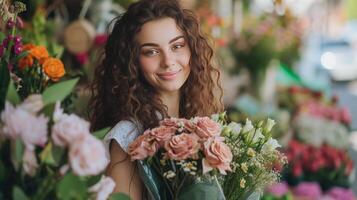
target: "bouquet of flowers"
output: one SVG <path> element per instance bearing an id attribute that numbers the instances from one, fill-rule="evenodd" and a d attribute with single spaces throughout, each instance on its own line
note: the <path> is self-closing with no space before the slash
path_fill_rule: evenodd
<path id="1" fill-rule="evenodd" d="M 144 160 L 155 169 L 165 184 L 166 193 L 162 189 L 159 199 L 201 199 L 206 197 L 206 199 L 224 199 L 224 196 L 214 175 L 219 173 L 225 175 L 227 171 L 231 171 L 231 163 L 233 156 L 229 147 L 224 143 L 224 139 L 221 135 L 221 125 L 207 117 L 195 117 L 190 120 L 173 118 L 165 119 L 160 122 L 160 126 L 153 129 L 147 130 L 132 143 L 129 147 L 129 154 L 132 160 Z M 205 187 L 207 183 L 209 187 Z"/>
<path id="2" fill-rule="evenodd" d="M 254 125 L 251 121 L 247 119 L 245 125 L 243 126 L 234 122 L 228 124 L 222 122 L 223 126 L 223 133 L 226 143 L 232 150 L 233 155 L 232 164 L 232 170 L 222 181 L 222 186 L 227 199 L 235 200 L 238 199 L 245 199 L 254 192 L 261 193 L 265 187 L 278 181 L 281 168 L 286 164 L 286 157 L 276 149 L 281 146 L 277 141 L 271 137 L 271 130 L 275 123 L 273 120 L 269 119 L 265 121 L 261 121 Z"/>
<path id="3" fill-rule="evenodd" d="M 159 127 L 147 130 L 129 146 L 129 153 L 132 160 L 138 160 L 153 168 L 154 172 L 150 172 L 149 178 L 155 182 L 153 188 L 158 192 L 157 199 L 247 199 L 253 192 L 260 191 L 267 185 L 277 180 L 279 176 L 275 166 L 285 163 L 284 157 L 276 149 L 280 145 L 273 139 L 269 135 L 274 122 L 270 119 L 264 127 L 262 121 L 255 129 L 249 120 L 242 129 L 241 125 L 233 122 L 228 125 L 225 121 L 226 115 L 224 113 L 214 115 L 210 118 L 206 117 L 195 117 L 189 120 L 173 118 L 161 120 Z M 160 186 L 160 177 L 164 185 Z M 149 168 L 144 168 L 148 172 Z"/>

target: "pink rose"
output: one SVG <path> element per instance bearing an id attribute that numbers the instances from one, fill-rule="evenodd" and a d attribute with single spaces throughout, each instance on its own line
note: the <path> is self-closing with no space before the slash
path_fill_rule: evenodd
<path id="1" fill-rule="evenodd" d="M 170 140 L 172 137 L 173 136 L 174 136 L 177 129 L 175 127 L 169 126 L 160 126 L 160 127 L 152 129 L 150 132 L 150 135 L 161 145 L 159 146 L 163 146 L 165 142 L 166 141 Z"/>
<path id="2" fill-rule="evenodd" d="M 109 196 L 113 191 L 115 187 L 115 182 L 109 177 L 102 177 L 102 179 L 97 183 L 91 187 L 89 188 L 89 192 L 97 193 L 96 194 L 96 200 L 107 200 Z"/>
<path id="3" fill-rule="evenodd" d="M 54 143 L 59 146 L 66 146 L 76 142 L 79 139 L 85 137 L 85 136 L 90 134 L 89 128 L 90 124 L 76 115 L 72 114 L 68 115 L 66 114 L 62 114 L 58 121 L 56 121 L 52 128 L 52 138 Z"/>
<path id="4" fill-rule="evenodd" d="M 230 164 L 233 158 L 232 152 L 231 151 L 229 147 L 223 142 L 224 138 L 220 137 L 212 137 L 207 140 L 204 144 L 204 151 L 205 157 L 202 162 L 203 168 L 203 173 L 205 173 L 212 170 L 213 168 L 217 168 L 220 172 L 221 174 L 226 175 L 226 171 L 231 171 L 231 169 Z"/>
<path id="5" fill-rule="evenodd" d="M 8 138 L 15 139 L 21 138 L 24 143 L 25 143 L 26 147 L 32 150 L 35 145 L 44 146 L 47 141 L 47 128 L 48 118 L 42 115 L 38 116 L 25 110 L 20 106 L 15 108 L 8 102 L 6 102 L 4 111 L 1 114 L 1 120 L 4 125 L 1 132 Z"/>
<path id="6" fill-rule="evenodd" d="M 155 154 L 159 147 L 159 144 L 150 136 L 149 131 L 147 131 L 142 135 L 141 135 L 134 140 L 129 146 L 128 149 L 128 153 L 130 156 L 132 161 L 137 160 L 142 160 L 150 156 L 152 156 Z"/>
<path id="7" fill-rule="evenodd" d="M 221 131 L 221 125 L 207 117 L 200 117 L 195 119 L 198 121 L 196 122 L 197 126 L 196 133 L 199 137 L 203 139 L 207 139 L 214 136 L 219 136 Z"/>
<path id="8" fill-rule="evenodd" d="M 194 123 L 190 120 L 188 120 L 184 119 L 183 121 L 185 129 L 189 132 L 192 133 L 196 132 L 197 127 L 195 123 Z"/>
<path id="9" fill-rule="evenodd" d="M 164 147 L 167 152 L 166 156 L 171 159 L 176 160 L 183 160 L 189 158 L 195 158 L 197 157 L 197 153 L 200 147 L 198 140 L 199 139 L 196 135 L 192 134 L 191 134 L 181 133 L 183 134 L 173 136 L 171 140 L 166 142 Z"/>
<path id="10" fill-rule="evenodd" d="M 69 151 L 69 159 L 70 165 L 74 173 L 75 174 L 81 176 L 96 175 L 105 169 L 108 163 L 108 160 L 106 156 L 106 152 L 104 144 L 100 140 L 89 134 L 84 137 L 78 140 L 71 145 Z"/>
<path id="11" fill-rule="evenodd" d="M 178 123 L 180 122 L 180 119 L 174 118 L 165 118 L 164 120 L 160 121 L 160 126 L 165 126 L 174 127 L 178 127 Z"/>

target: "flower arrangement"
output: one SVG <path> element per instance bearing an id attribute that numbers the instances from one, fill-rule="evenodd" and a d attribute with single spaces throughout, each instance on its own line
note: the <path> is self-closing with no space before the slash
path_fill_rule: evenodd
<path id="1" fill-rule="evenodd" d="M 227 171 L 231 171 L 231 163 L 233 155 L 229 147 L 224 143 L 224 139 L 221 135 L 221 128 L 220 124 L 207 117 L 196 117 L 189 120 L 181 118 L 179 119 L 175 118 L 165 119 L 160 122 L 160 126 L 153 129 L 147 130 L 132 143 L 129 145 L 129 154 L 132 160 L 141 160 L 146 159 L 149 164 L 154 167 L 163 178 L 168 190 L 167 199 L 184 199 L 191 196 L 185 196 L 185 190 L 191 188 L 183 186 L 192 185 L 196 182 L 202 182 L 202 180 L 214 180 L 214 174 L 218 173 L 226 175 Z"/>
<path id="2" fill-rule="evenodd" d="M 281 145 L 277 141 L 271 137 L 271 131 L 275 123 L 273 120 L 269 119 L 265 121 L 260 121 L 254 125 L 248 118 L 243 126 L 234 122 L 227 124 L 223 127 L 223 133 L 227 145 L 231 148 L 233 153 L 232 166 L 232 171 L 222 180 L 222 186 L 227 199 L 246 199 L 251 193 L 255 192 L 262 193 L 265 187 L 279 180 L 281 167 L 286 164 L 286 157 L 276 149 Z"/>
<path id="3" fill-rule="evenodd" d="M 209 192 L 213 188 L 207 189 L 204 185 L 198 189 L 194 187 L 201 183 L 212 183 L 216 176 L 222 186 L 222 189 L 216 181 L 215 183 L 218 188 L 217 193 L 210 193 L 214 198 L 223 199 L 246 199 L 254 192 L 261 192 L 265 186 L 274 182 L 279 178 L 279 173 L 277 169 L 286 163 L 284 157 L 276 148 L 281 146 L 269 135 L 274 124 L 274 120 L 268 120 L 263 127 L 263 120 L 255 128 L 248 119 L 246 125 L 242 128 L 241 124 L 233 123 L 227 124 L 225 113 L 213 115 L 211 118 L 205 117 L 195 117 L 191 119 L 174 118 L 166 119 L 160 122 L 160 126 L 153 129 L 147 130 L 132 143 L 129 147 L 129 154 L 132 160 L 144 160 L 154 167 L 157 173 L 162 177 L 165 182 L 169 199 L 185 199 L 199 197 L 203 191 Z"/>
<path id="4" fill-rule="evenodd" d="M 108 163 L 104 145 L 100 139 L 107 130 L 104 130 L 91 134 L 89 130 L 89 123 L 76 115 L 64 113 L 59 102 L 64 99 L 73 88 L 77 80 L 70 80 L 55 84 L 45 89 L 44 94 L 30 94 L 22 103 L 13 86 L 10 83 L 5 109 L 1 112 L 0 129 L 0 166 L 1 170 L 0 183 L 0 195 L 6 199 L 90 199 L 107 199 L 115 187 L 114 181 L 108 177 L 103 176 L 102 173 Z M 118 195 L 112 199 L 120 199 Z"/>
<path id="5" fill-rule="evenodd" d="M 284 174 L 287 179 L 289 184 L 295 185 L 299 182 L 304 181 L 314 181 L 318 182 L 321 186 L 324 191 L 334 186 L 349 187 L 349 180 L 348 178 L 352 171 L 353 167 L 353 163 L 351 159 L 347 154 L 346 150 L 342 150 L 329 146 L 331 145 L 324 144 L 320 147 L 315 147 L 311 145 L 302 143 L 293 139 L 289 144 L 287 148 L 285 153 L 288 159 L 289 165 Z"/>
<path id="6" fill-rule="evenodd" d="M 17 33 L 19 28 L 23 28 L 23 23 L 14 23 L 18 21 L 17 14 L 25 10 L 25 5 L 19 2 L 15 2 L 13 6 L 14 16 L 7 19 L 6 31 L 0 34 L 0 41 L 2 41 L 0 48 L 0 56 L 1 78 L 3 82 L 0 86 L 3 98 L 6 96 L 4 92 L 6 91 L 8 82 L 10 78 L 13 80 L 21 98 L 24 99 L 29 95 L 35 93 L 42 93 L 46 87 L 60 80 L 65 74 L 65 69 L 61 60 L 55 57 L 52 57 L 45 46 L 41 45 L 35 45 L 29 42 L 23 45 L 23 38 Z M 4 98 L 0 102 L 3 108 L 4 102 Z M 7 32 L 7 35 L 3 34 Z"/>

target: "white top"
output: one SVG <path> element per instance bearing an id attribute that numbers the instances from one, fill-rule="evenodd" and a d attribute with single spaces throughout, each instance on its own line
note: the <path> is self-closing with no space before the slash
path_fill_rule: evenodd
<path id="1" fill-rule="evenodd" d="M 141 133 L 139 129 L 142 129 L 140 125 L 136 125 L 136 124 L 132 122 L 127 120 L 124 120 L 119 122 L 108 132 L 104 138 L 104 142 L 107 150 L 107 155 L 109 159 L 109 146 L 112 139 L 114 139 L 120 146 L 125 152 L 128 152 L 128 148 L 129 144 L 135 140 L 140 134 Z"/>

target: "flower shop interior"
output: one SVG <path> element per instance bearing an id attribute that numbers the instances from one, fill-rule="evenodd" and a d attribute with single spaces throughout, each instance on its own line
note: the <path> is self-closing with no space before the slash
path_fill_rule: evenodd
<path id="1" fill-rule="evenodd" d="M 283 164 L 270 163 L 278 178 L 257 192 L 259 197 L 250 196 L 246 199 L 279 200 L 305 199 L 310 200 L 357 200 L 357 0 L 180 0 L 181 7 L 192 10 L 197 15 L 201 28 L 213 45 L 215 60 L 220 71 L 225 115 L 228 120 L 244 124 L 249 119 L 254 123 L 269 118 L 276 122 L 270 133 L 279 143 L 277 150 L 284 156 Z M 0 112 L 0 199 L 90 199 L 92 193 L 98 192 L 96 199 L 130 199 L 126 195 L 120 194 L 99 198 L 99 190 L 103 190 L 103 186 L 93 184 L 103 179 L 91 169 L 76 172 L 76 164 L 71 161 L 70 166 L 63 164 L 76 155 L 76 148 L 92 151 L 77 144 L 70 147 L 68 157 L 64 156 L 68 151 L 60 148 L 67 145 L 59 134 L 50 138 L 57 145 L 39 138 L 10 134 L 19 130 L 22 125 L 30 131 L 47 133 L 50 125 L 53 134 L 61 129 L 59 122 L 67 120 L 77 121 L 83 129 L 89 128 L 88 109 L 92 82 L 110 30 L 110 22 L 125 11 L 135 0 L 0 0 Z M 87 135 L 85 141 L 98 145 L 109 129 L 103 129 Z M 254 162 L 239 164 L 235 167 L 248 175 L 248 168 L 253 167 Z M 27 97 L 31 94 L 42 94 L 43 105 L 31 104 L 38 96 Z M 252 183 L 239 178 L 237 187 L 244 189 Z M 34 115 L 20 113 L 22 108 L 31 113 L 42 113 Z M 104 171 L 104 161 L 96 166 Z M 229 185 L 222 183 L 222 188 L 225 193 Z M 35 127 L 36 123 L 49 125 Z M 13 119 L 21 125 L 14 125 Z"/>

